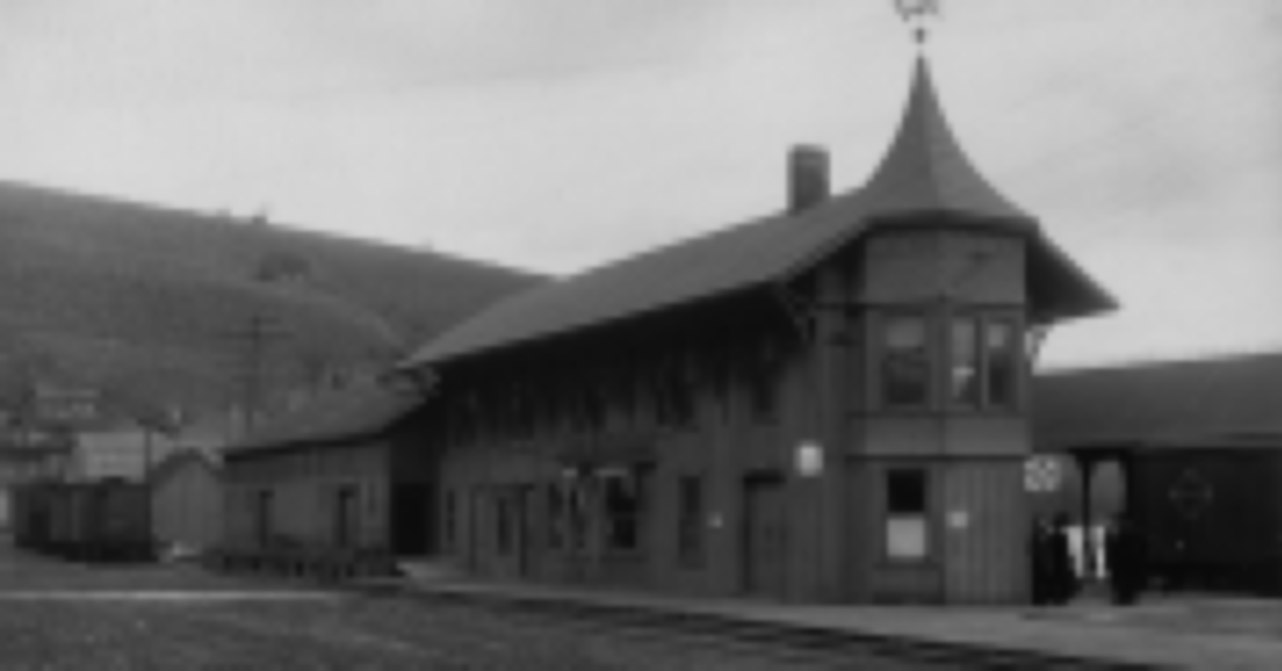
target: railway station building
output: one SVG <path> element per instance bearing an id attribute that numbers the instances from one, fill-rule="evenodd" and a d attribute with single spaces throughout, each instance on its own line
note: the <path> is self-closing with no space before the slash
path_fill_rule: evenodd
<path id="1" fill-rule="evenodd" d="M 1113 309 L 1114 301 L 1055 244 L 1038 218 L 1007 199 L 971 162 L 946 119 L 925 59 L 915 66 L 898 130 L 870 178 L 859 189 L 830 193 L 827 156 L 817 148 L 794 149 L 787 166 L 789 200 L 782 211 L 643 253 L 532 289 L 476 315 L 423 346 L 402 367 L 436 379 L 432 397 L 417 410 L 415 447 L 433 461 L 435 548 L 458 566 L 482 576 L 724 596 L 747 595 L 806 602 L 1008 603 L 1026 601 L 1028 513 L 1022 473 L 1033 448 L 1031 376 L 1040 339 L 1056 324 Z"/>

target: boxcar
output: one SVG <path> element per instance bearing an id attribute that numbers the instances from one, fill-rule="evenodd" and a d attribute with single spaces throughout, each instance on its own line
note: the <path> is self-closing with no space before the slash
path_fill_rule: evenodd
<path id="1" fill-rule="evenodd" d="M 151 558 L 153 551 L 150 524 L 149 491 L 145 485 L 114 480 L 83 483 L 33 483 L 16 488 L 14 494 L 14 513 L 15 543 L 20 547 L 77 560 L 134 560 Z"/>
<path id="2" fill-rule="evenodd" d="M 41 483 L 28 483 L 15 486 L 12 491 L 12 508 L 13 542 L 20 548 L 39 551 L 48 550 L 50 539 L 50 514 L 49 497 L 46 493 L 49 485 Z"/>
<path id="3" fill-rule="evenodd" d="M 1282 456 L 1271 450 L 1203 449 L 1142 452 L 1135 457 L 1130 506 L 1147 540 L 1147 559 L 1150 573 L 1164 583 L 1194 588 L 1282 595 Z"/>
<path id="4" fill-rule="evenodd" d="M 87 548 L 93 559 L 148 559 L 152 553 L 150 518 L 150 491 L 145 485 L 119 482 L 102 482 L 92 485 L 90 498 L 93 502 L 92 528 L 88 530 L 85 537 Z"/>

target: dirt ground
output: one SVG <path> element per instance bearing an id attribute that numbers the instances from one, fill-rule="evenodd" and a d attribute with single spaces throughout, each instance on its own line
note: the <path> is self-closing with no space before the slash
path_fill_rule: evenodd
<path id="1" fill-rule="evenodd" d="M 299 669 L 423 670 L 428 669 L 553 669 L 571 671 L 670 669 L 753 671 L 759 669 L 803 670 L 825 668 L 814 661 L 774 659 L 752 651 L 714 648 L 691 642 L 638 637 L 461 606 L 433 605 L 400 596 L 376 596 L 350 590 L 326 590 L 304 584 L 219 576 L 191 566 L 137 566 L 89 567 L 15 552 L 0 544 L 0 668 L 6 671 L 225 670 L 289 671 Z M 914 668 L 900 661 L 850 659 L 842 668 L 896 671 Z"/>

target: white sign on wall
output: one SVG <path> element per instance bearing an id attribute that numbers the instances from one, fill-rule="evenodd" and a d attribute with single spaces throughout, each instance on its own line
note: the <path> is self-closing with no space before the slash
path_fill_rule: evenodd
<path id="1" fill-rule="evenodd" d="M 814 477 L 820 475 L 824 468 L 824 457 L 822 448 L 818 443 L 811 441 L 805 441 L 798 446 L 795 453 L 795 467 L 798 474 L 803 477 Z"/>
<path id="2" fill-rule="evenodd" d="M 927 527 L 925 517 L 917 515 L 910 516 L 892 516 L 887 520 L 886 535 L 886 546 L 887 556 L 892 559 L 915 560 L 924 559 L 927 555 Z"/>

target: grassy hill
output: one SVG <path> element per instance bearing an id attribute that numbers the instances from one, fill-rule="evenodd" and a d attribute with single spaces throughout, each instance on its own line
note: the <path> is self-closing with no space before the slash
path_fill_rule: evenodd
<path id="1" fill-rule="evenodd" d="M 265 371 L 278 390 L 306 382 L 324 370 L 393 359 L 452 324 L 496 300 L 540 280 L 534 275 L 433 253 L 297 230 L 257 221 L 202 214 L 0 182 L 0 392 L 25 376 L 50 374 L 108 388 L 130 396 L 202 406 L 223 403 L 238 394 L 247 347 L 231 334 L 244 330 L 254 315 L 268 316 L 282 336 L 268 343 Z"/>

